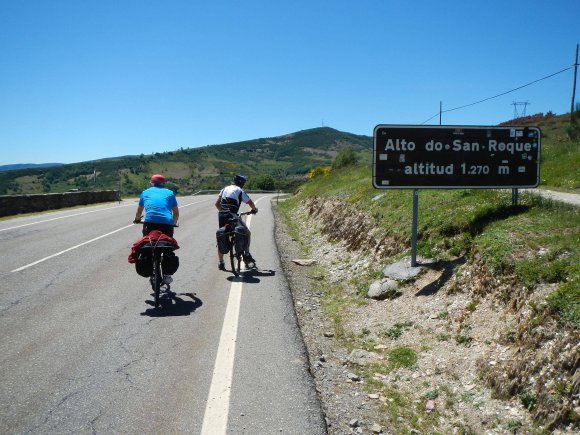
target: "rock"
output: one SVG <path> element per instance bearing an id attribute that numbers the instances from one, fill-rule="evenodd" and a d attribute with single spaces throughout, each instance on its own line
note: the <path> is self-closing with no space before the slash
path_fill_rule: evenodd
<path id="1" fill-rule="evenodd" d="M 349 421 L 349 426 L 353 428 L 360 426 L 359 425 L 359 420 L 355 418 Z"/>
<path id="2" fill-rule="evenodd" d="M 368 397 L 373 400 L 378 400 L 380 396 L 378 395 L 380 394 L 370 393 L 372 394 L 368 394 Z"/>
<path id="3" fill-rule="evenodd" d="M 348 361 L 352 364 L 360 365 L 364 365 L 381 360 L 382 358 L 378 354 L 361 349 L 355 349 L 348 355 Z"/>
<path id="4" fill-rule="evenodd" d="M 405 257 L 398 262 L 392 264 L 388 266 L 383 269 L 383 274 L 384 276 L 392 279 L 401 281 L 406 280 L 412 278 L 416 276 L 422 271 L 423 267 L 419 264 L 415 267 L 411 267 L 411 257 Z M 426 263 L 430 261 L 426 259 L 421 258 L 417 258 L 417 263 Z"/>
<path id="5" fill-rule="evenodd" d="M 382 428 L 379 424 L 375 423 L 374 423 L 371 427 L 370 429 L 372 433 L 377 434 L 378 434 L 382 433 Z"/>
<path id="6" fill-rule="evenodd" d="M 357 375 L 352 373 L 347 373 L 347 375 L 346 375 L 348 379 L 354 382 L 357 382 L 361 380 L 360 376 Z"/>
<path id="7" fill-rule="evenodd" d="M 309 266 L 313 265 L 317 263 L 316 260 L 312 259 L 293 259 L 292 262 L 298 265 L 303 266 Z"/>
<path id="8" fill-rule="evenodd" d="M 398 284 L 395 280 L 389 279 L 384 279 L 380 281 L 376 281 L 371 284 L 367 293 L 367 297 L 377 300 L 383 300 L 393 295 L 396 291 Z"/>
<path id="9" fill-rule="evenodd" d="M 426 412 L 428 413 L 432 412 L 435 408 L 436 404 L 435 400 L 428 400 L 425 407 Z"/>
<path id="10" fill-rule="evenodd" d="M 323 333 L 324 337 L 330 338 L 334 337 L 334 333 L 330 331 L 327 331 Z"/>

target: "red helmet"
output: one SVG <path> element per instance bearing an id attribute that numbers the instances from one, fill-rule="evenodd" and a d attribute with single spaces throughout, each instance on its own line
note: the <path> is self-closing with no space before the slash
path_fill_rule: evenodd
<path id="1" fill-rule="evenodd" d="M 155 174 L 151 176 L 150 181 L 151 183 L 156 184 L 160 184 L 165 183 L 165 178 L 163 175 L 159 174 Z"/>

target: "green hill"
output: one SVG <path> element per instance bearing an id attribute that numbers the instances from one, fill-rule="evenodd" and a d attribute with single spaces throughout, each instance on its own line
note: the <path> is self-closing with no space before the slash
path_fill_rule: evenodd
<path id="1" fill-rule="evenodd" d="M 87 190 L 115 189 L 121 191 L 123 196 L 136 195 L 148 186 L 148 178 L 153 173 L 164 173 L 168 179 L 168 186 L 179 194 L 187 194 L 203 189 L 217 189 L 228 183 L 234 173 L 244 173 L 250 177 L 250 188 L 258 187 L 256 181 L 266 179 L 278 189 L 291 189 L 304 182 L 309 171 L 316 167 L 330 165 L 339 151 L 348 148 L 353 149 L 361 161 L 371 163 L 372 137 L 352 134 L 325 127 L 311 129 L 276 137 L 258 139 L 220 145 L 212 145 L 196 148 L 182 148 L 169 152 L 135 156 L 123 156 L 46 168 L 29 168 L 0 172 L 0 195 L 47 193 L 62 192 L 72 189 Z M 557 116 L 547 113 L 510 121 L 514 125 L 534 125 L 542 128 L 542 149 L 541 186 L 566 191 L 573 191 L 580 188 L 580 182 L 577 169 L 580 165 L 578 143 L 568 138 L 569 120 L 568 115 Z"/>
<path id="2" fill-rule="evenodd" d="M 320 165 L 329 165 L 339 150 L 350 147 L 361 156 L 370 156 L 372 148 L 372 137 L 360 136 L 325 127 L 306 130 L 282 136 L 258 139 L 221 145 L 213 145 L 197 148 L 183 148 L 174 151 L 149 155 L 129 156 L 70 164 L 52 168 L 15 170 L 0 173 L 0 195 L 62 192 L 72 189 L 87 190 L 120 189 L 123 195 L 136 195 L 148 185 L 149 176 L 153 173 L 163 173 L 168 179 L 168 186 L 181 195 L 204 189 L 217 189 L 228 183 L 234 173 L 243 173 L 254 179 L 267 176 L 276 181 L 276 188 L 285 188 L 303 182 L 309 170 Z"/>

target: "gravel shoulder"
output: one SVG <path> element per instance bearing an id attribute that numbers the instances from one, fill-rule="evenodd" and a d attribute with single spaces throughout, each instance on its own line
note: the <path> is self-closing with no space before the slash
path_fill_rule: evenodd
<path id="1" fill-rule="evenodd" d="M 492 298 L 486 297 L 482 289 L 490 285 L 501 285 L 479 271 L 477 264 L 466 264 L 460 260 L 445 267 L 425 267 L 419 276 L 399 287 L 396 298 L 384 300 L 367 299 L 364 303 L 356 303 L 352 285 L 348 285 L 344 297 L 347 308 L 341 325 L 343 337 L 336 337 L 336 325 L 325 310 L 328 301 L 320 285 L 340 287 L 358 278 L 362 281 L 382 266 L 376 264 L 376 259 L 359 251 L 349 251 L 339 242 L 330 242 L 322 236 L 315 220 L 299 222 L 300 240 L 293 239 L 280 214 L 276 211 L 276 239 L 283 268 L 291 290 L 300 327 L 308 352 L 310 367 L 325 415 L 328 434 L 375 433 L 393 434 L 448 433 L 461 434 L 574 433 L 574 427 L 550 432 L 535 425 L 528 410 L 520 400 L 503 400 L 496 397 L 479 375 L 481 367 L 500 368 L 514 358 L 519 350 L 512 347 L 505 340 L 523 312 L 511 312 Z M 394 367 L 388 363 L 393 351 L 402 348 L 413 349 L 418 358 L 415 365 Z M 545 297 L 551 288 L 538 289 L 530 303 Z M 306 257 L 300 244 L 308 245 L 307 262 L 295 262 Z M 326 274 L 324 278 L 317 272 L 317 268 Z"/>

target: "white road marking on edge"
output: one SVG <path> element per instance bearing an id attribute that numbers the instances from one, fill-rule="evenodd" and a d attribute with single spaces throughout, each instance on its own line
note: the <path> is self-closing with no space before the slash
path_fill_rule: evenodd
<path id="1" fill-rule="evenodd" d="M 123 230 L 127 228 L 131 227 L 135 224 L 130 224 L 130 225 L 123 227 L 113 231 L 90 240 L 64 250 L 29 264 L 13 270 L 10 272 L 18 272 L 47 260 L 63 254 L 70 251 L 78 248 L 85 245 Z"/>
<path id="2" fill-rule="evenodd" d="M 131 224 L 126 226 L 95 238 L 64 250 L 29 264 L 13 270 L 10 272 L 18 272 L 35 265 L 68 252 L 77 248 L 93 242 L 110 235 L 125 229 L 133 226 L 135 224 Z M 188 204 L 187 204 L 179 208 L 184 208 L 186 207 L 204 202 L 205 201 L 200 201 Z M 80 214 L 85 214 L 84 212 Z M 74 216 L 73 214 L 69 216 Z"/>
<path id="3" fill-rule="evenodd" d="M 229 408 L 237 334 L 239 315 L 242 293 L 242 281 L 233 281 L 231 286 L 219 343 L 206 407 L 202 424 L 201 435 L 219 435 L 226 434 L 229 414 Z M 245 224 L 250 228 L 252 215 L 249 215 Z M 259 202 L 263 198 L 259 198 L 255 203 Z"/>
<path id="4" fill-rule="evenodd" d="M 13 227 L 5 228 L 0 230 L 0 232 L 24 227 L 33 225 L 67 218 L 74 217 L 86 214 L 94 213 L 103 211 L 110 210 L 117 208 L 131 206 L 135 206 L 134 202 L 129 204 L 117 205 L 110 207 L 95 210 L 91 210 L 64 216 L 57 217 L 29 223 Z M 198 204 L 207 201 L 207 199 L 205 200 L 183 205 L 178 206 L 181 208 L 189 207 L 187 206 Z"/>
<path id="5" fill-rule="evenodd" d="M 217 435 L 226 434 L 229 411 L 229 406 L 233 372 L 238 323 L 242 292 L 242 281 L 234 281 L 231 286 L 221 334 L 207 403 L 202 426 L 201 435 Z"/>
<path id="6" fill-rule="evenodd" d="M 0 229 L 0 232 L 9 230 L 16 229 L 32 225 L 48 222 L 62 219 L 72 217 L 78 216 L 86 214 L 109 210 L 121 207 L 126 207 L 134 204 L 125 204 L 123 205 L 119 205 L 96 210 L 92 210 L 74 214 L 70 215 L 62 216 L 44 220 L 38 221 L 17 226 L 8 228 Z"/>

